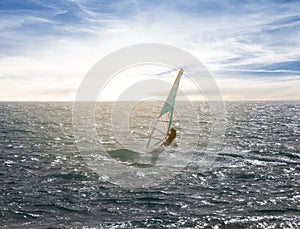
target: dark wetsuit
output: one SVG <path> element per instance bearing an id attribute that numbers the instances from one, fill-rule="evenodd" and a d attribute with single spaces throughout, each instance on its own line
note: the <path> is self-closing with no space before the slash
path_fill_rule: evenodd
<path id="1" fill-rule="evenodd" d="M 173 127 L 171 130 L 171 132 L 168 137 L 167 140 L 162 144 L 165 146 L 169 146 L 175 138 L 176 136 L 176 131 Z"/>

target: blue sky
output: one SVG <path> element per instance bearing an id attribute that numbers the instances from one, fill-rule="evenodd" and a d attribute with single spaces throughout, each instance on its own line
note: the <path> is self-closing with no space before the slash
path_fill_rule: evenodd
<path id="1" fill-rule="evenodd" d="M 197 57 L 213 74 L 218 84 L 224 99 L 233 100 L 299 100 L 300 76 L 300 1 L 175 1 L 107 1 L 85 0 L 48 1 L 26 0 L 0 0 L 0 100 L 72 100 L 81 81 L 85 74 L 99 59 L 113 51 L 126 46 L 140 43 L 151 42 L 170 44 L 184 49 Z"/>

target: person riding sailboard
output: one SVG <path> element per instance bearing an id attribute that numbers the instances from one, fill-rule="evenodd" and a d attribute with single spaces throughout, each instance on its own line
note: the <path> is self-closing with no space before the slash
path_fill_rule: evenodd
<path id="1" fill-rule="evenodd" d="M 172 143 L 176 136 L 176 132 L 175 128 L 171 128 L 170 132 L 171 130 L 171 132 L 168 136 L 167 140 L 161 145 L 168 146 Z"/>
<path id="2" fill-rule="evenodd" d="M 172 123 L 173 119 L 173 115 L 175 103 L 175 101 L 178 89 L 180 80 L 183 74 L 183 70 L 182 67 L 179 71 L 174 83 L 170 91 L 162 109 L 149 136 L 147 147 L 148 152 L 152 152 L 162 146 L 168 146 L 172 143 L 176 136 L 176 130 L 173 128 L 171 128 Z"/>

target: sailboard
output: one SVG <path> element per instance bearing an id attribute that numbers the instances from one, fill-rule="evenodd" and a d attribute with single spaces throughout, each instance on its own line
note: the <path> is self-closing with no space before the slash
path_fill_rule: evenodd
<path id="1" fill-rule="evenodd" d="M 166 101 L 165 101 L 161 111 L 157 119 L 156 120 L 152 130 L 150 133 L 147 145 L 147 151 L 151 152 L 152 151 L 158 148 L 165 142 L 168 137 L 171 127 L 173 119 L 173 115 L 176 97 L 179 86 L 179 83 L 184 71 L 183 71 L 182 67 L 179 71 L 174 83 L 169 93 Z"/>

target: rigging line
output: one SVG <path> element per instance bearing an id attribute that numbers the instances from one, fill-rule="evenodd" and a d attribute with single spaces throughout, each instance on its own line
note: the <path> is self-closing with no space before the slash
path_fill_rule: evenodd
<path id="1" fill-rule="evenodd" d="M 161 120 L 156 121 L 159 122 L 164 122 L 169 123 L 169 121 Z"/>
<path id="2" fill-rule="evenodd" d="M 152 137 L 153 139 L 162 140 L 161 138 Z"/>
<path id="3" fill-rule="evenodd" d="M 150 135 L 151 137 L 154 132 L 154 130 L 155 130 L 163 134 L 164 136 L 166 133 L 155 127 L 154 126 L 152 133 Z"/>
<path id="4" fill-rule="evenodd" d="M 163 140 L 162 140 L 158 142 L 151 147 L 153 147 L 159 144 L 165 140 L 164 138 Z"/>
<path id="5" fill-rule="evenodd" d="M 163 135 L 154 135 L 151 137 L 155 138 L 154 137 L 158 138 L 156 137 L 160 137 L 161 140 L 162 136 L 164 139 L 165 135 L 161 136 Z"/>

